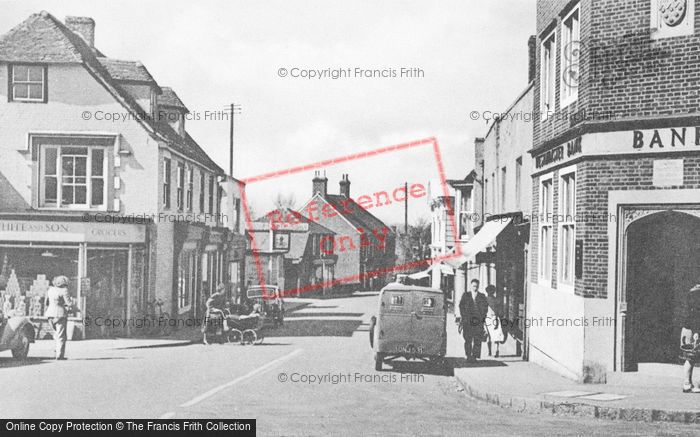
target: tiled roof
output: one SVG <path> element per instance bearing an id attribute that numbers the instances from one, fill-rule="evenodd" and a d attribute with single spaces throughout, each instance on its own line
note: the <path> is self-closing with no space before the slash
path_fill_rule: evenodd
<path id="1" fill-rule="evenodd" d="M 158 96 L 157 102 L 159 106 L 178 108 L 183 110 L 189 113 L 189 111 L 185 105 L 181 100 L 177 94 L 169 87 L 161 87 L 162 94 Z"/>
<path id="2" fill-rule="evenodd" d="M 358 204 L 353 199 L 340 195 L 336 195 L 326 194 L 325 199 L 336 211 L 350 222 L 355 228 L 364 230 L 369 235 L 373 237 L 372 231 L 379 232 L 386 230 L 391 234 L 393 230 L 372 214 Z"/>
<path id="3" fill-rule="evenodd" d="M 137 61 L 132 61 L 120 60 L 104 57 L 97 57 L 98 61 L 104 66 L 112 78 L 118 81 L 131 81 L 151 83 L 157 86 L 155 79 L 151 75 L 143 64 Z"/>
<path id="4" fill-rule="evenodd" d="M 50 63 L 73 62 L 82 62 L 82 55 L 71 39 L 55 23 L 52 16 L 44 11 L 37 14 L 33 14 L 27 19 L 0 37 L 0 60 L 8 62 L 43 62 Z"/>
<path id="5" fill-rule="evenodd" d="M 128 110 L 135 114 L 141 114 L 142 110 L 133 97 L 119 86 L 119 80 L 110 73 L 108 66 L 115 68 L 115 62 L 129 63 L 129 61 L 108 60 L 105 66 L 101 60 L 108 59 L 97 50 L 90 47 L 83 38 L 69 30 L 64 24 L 46 11 L 32 15 L 0 38 L 0 62 L 81 63 L 98 78 L 108 91 Z M 179 136 L 168 124 L 144 117 L 135 117 L 151 134 L 161 137 L 176 151 L 202 164 L 219 173 L 225 173 L 201 148 L 187 133 L 184 138 Z M 141 75 L 145 74 L 153 80 L 143 65 L 143 70 L 131 71 Z M 118 76 L 126 73 L 121 71 L 114 73 Z"/>

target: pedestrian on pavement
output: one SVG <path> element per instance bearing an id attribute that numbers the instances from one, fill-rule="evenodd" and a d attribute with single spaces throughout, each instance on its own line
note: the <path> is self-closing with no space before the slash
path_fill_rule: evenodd
<path id="1" fill-rule="evenodd" d="M 225 292 L 226 288 L 225 284 L 219 283 L 214 293 L 207 299 L 205 304 L 206 308 L 205 320 L 202 327 L 203 339 L 203 344 L 210 344 L 206 335 L 212 331 L 218 332 L 223 327 L 223 309 L 225 308 L 226 300 L 226 296 Z"/>
<path id="2" fill-rule="evenodd" d="M 686 314 L 681 333 L 681 359 L 684 360 L 684 372 L 685 380 L 683 386 L 683 393 L 700 393 L 700 387 L 693 385 L 693 370 L 700 356 L 700 283 L 691 288 L 688 294 L 685 308 Z"/>
<path id="3" fill-rule="evenodd" d="M 503 304 L 496 295 L 496 287 L 493 285 L 488 285 L 485 290 L 487 295 L 488 308 L 486 318 L 486 327 L 488 335 L 487 340 L 488 355 L 492 357 L 492 343 L 495 343 L 496 349 L 494 357 L 498 358 L 500 354 L 500 345 L 504 343 L 505 337 L 501 321 Z"/>
<path id="4" fill-rule="evenodd" d="M 463 337 L 465 341 L 464 347 L 466 357 L 468 362 L 475 362 L 477 358 L 480 358 L 482 344 L 484 336 L 484 324 L 488 309 L 488 303 L 486 298 L 483 294 L 479 292 L 479 280 L 473 279 L 470 284 L 472 289 L 462 294 L 459 304 L 459 318 L 456 320 L 461 329 Z"/>
<path id="5" fill-rule="evenodd" d="M 67 338 L 67 320 L 68 314 L 72 305 L 72 301 L 67 288 L 69 280 L 66 276 L 56 276 L 52 281 L 52 285 L 47 291 L 45 301 L 47 308 L 44 315 L 47 319 L 54 333 L 55 347 L 55 360 L 65 360 L 65 349 Z"/>

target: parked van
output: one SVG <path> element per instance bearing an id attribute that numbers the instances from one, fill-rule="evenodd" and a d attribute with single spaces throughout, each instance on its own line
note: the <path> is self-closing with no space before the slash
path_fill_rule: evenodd
<path id="1" fill-rule="evenodd" d="M 380 291 L 378 314 L 372 317 L 370 325 L 370 344 L 374 351 L 375 370 L 381 370 L 384 363 L 399 358 L 410 360 L 415 359 L 442 363 L 446 353 L 446 315 L 447 307 L 444 293 L 438 289 L 395 283 L 390 283 Z"/>

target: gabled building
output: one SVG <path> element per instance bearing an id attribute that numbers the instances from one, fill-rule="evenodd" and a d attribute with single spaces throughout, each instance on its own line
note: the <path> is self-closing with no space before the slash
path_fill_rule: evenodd
<path id="1" fill-rule="evenodd" d="M 370 289 L 378 289 L 388 282 L 392 274 L 391 270 L 395 265 L 396 234 L 393 230 L 351 198 L 349 176 L 345 174 L 339 182 L 339 194 L 330 194 L 327 187 L 328 179 L 317 171 L 312 181 L 312 197 L 299 211 L 310 220 L 318 223 L 334 232 L 333 253 L 338 256 L 335 268 L 335 278 L 338 283 L 337 290 Z"/>
<path id="2" fill-rule="evenodd" d="M 255 249 L 251 246 L 247 261 L 247 279 L 253 284 L 261 283 L 259 265 L 266 284 L 279 286 L 284 296 L 316 294 L 326 295 L 331 289 L 331 285 L 335 279 L 335 264 L 338 256 L 334 253 L 335 233 L 318 223 L 310 220 L 296 211 L 286 208 L 279 208 L 254 221 L 250 234 L 254 240 Z M 279 274 L 273 274 L 273 270 Z"/>
<path id="3" fill-rule="evenodd" d="M 475 221 L 475 195 L 479 193 L 474 189 L 476 172 L 472 171 L 463 179 L 451 179 L 446 181 L 445 188 L 440 180 L 434 180 L 430 181 L 428 201 L 431 211 L 431 231 L 430 258 L 434 261 L 432 267 L 424 273 L 431 275 L 431 286 L 447 292 L 448 300 L 454 302 L 456 285 L 455 280 L 455 268 L 440 261 L 441 257 L 448 256 L 453 253 L 458 245 L 466 244 L 474 235 Z"/>
<path id="4" fill-rule="evenodd" d="M 74 322 L 80 327 L 83 316 L 133 319 L 146 311 L 150 302 L 159 299 L 171 317 L 184 319 L 201 313 L 203 301 L 219 282 L 227 282 L 231 276 L 226 258 L 228 234 L 239 219 L 222 214 L 224 172 L 185 130 L 186 107 L 172 89 L 160 86 L 142 63 L 109 58 L 95 47 L 95 22 L 88 17 L 67 17 L 63 23 L 45 11 L 33 15 L 0 37 L 0 172 L 0 260 L 16 279 L 23 296 L 42 293 L 46 281 L 58 274 L 69 276 L 71 294 L 78 299 L 80 312 Z M 235 202 L 233 190 L 226 201 Z"/>

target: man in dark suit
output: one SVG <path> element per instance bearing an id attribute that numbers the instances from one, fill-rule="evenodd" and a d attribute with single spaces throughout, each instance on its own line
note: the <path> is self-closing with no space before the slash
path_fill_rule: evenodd
<path id="1" fill-rule="evenodd" d="M 459 303 L 459 315 L 457 322 L 461 327 L 463 337 L 465 341 L 464 347 L 466 357 L 469 362 L 474 362 L 480 357 L 484 331 L 484 323 L 488 309 L 488 302 L 485 296 L 479 292 L 479 280 L 473 279 L 470 284 L 472 289 L 463 293 Z"/>

